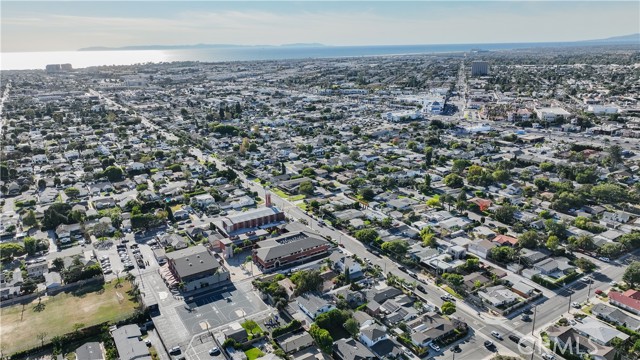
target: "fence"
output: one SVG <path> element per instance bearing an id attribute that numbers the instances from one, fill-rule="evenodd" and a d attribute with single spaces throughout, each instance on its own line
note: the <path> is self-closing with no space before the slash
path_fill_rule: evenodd
<path id="1" fill-rule="evenodd" d="M 84 280 L 83 280 L 69 284 L 62 285 L 59 287 L 47 290 L 45 295 L 53 296 L 63 292 L 73 291 L 78 289 L 84 286 L 91 285 L 100 285 L 104 284 L 104 278 L 102 276 Z M 17 304 L 26 304 L 31 302 L 36 299 L 40 296 L 45 294 L 45 292 L 40 293 L 35 293 L 27 295 L 12 298 L 10 299 L 0 301 L 0 307 L 4 307 L 11 306 Z"/>

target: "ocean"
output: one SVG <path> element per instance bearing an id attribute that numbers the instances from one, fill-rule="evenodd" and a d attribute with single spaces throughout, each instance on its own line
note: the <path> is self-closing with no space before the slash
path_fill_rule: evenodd
<path id="1" fill-rule="evenodd" d="M 84 68 L 93 66 L 112 65 L 127 65 L 149 63 L 184 61 L 216 62 L 237 61 L 274 60 L 316 58 L 329 58 L 419 54 L 460 52 L 467 52 L 473 49 L 492 50 L 505 50 L 531 48 L 605 45 L 592 42 L 568 42 L 564 43 L 520 43 L 421 45 L 367 46 L 331 46 L 309 47 L 239 47 L 196 49 L 158 50 L 123 50 L 46 52 L 20 52 L 0 53 L 0 70 L 13 70 L 44 69 L 47 64 L 70 63 L 75 68 Z"/>

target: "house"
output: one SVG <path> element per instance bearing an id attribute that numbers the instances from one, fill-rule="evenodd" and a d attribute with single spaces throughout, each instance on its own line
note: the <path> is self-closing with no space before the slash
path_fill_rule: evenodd
<path id="1" fill-rule="evenodd" d="M 615 338 L 617 338 L 623 341 L 629 338 L 629 335 L 623 333 L 607 324 L 588 316 L 587 316 L 573 326 L 574 330 L 579 334 L 586 337 L 600 345 L 609 346 Z"/>
<path id="2" fill-rule="evenodd" d="M 62 279 L 61 275 L 57 272 L 49 272 L 44 274 L 45 280 L 45 285 L 47 290 L 50 290 L 55 289 L 61 286 L 62 284 Z"/>
<path id="3" fill-rule="evenodd" d="M 303 313 L 304 313 L 312 319 L 315 319 L 317 315 L 328 312 L 336 308 L 328 299 L 319 295 L 312 293 L 308 293 L 299 296 L 296 298 L 296 302 Z"/>
<path id="4" fill-rule="evenodd" d="M 621 308 L 629 311 L 637 315 L 640 315 L 640 291 L 630 289 L 622 293 L 614 291 L 610 291 L 608 295 L 610 303 Z"/>
<path id="5" fill-rule="evenodd" d="M 48 272 L 48 265 L 45 261 L 41 263 L 28 264 L 27 267 L 26 265 L 28 277 L 33 278 L 41 277 L 42 276 L 46 273 Z"/>
<path id="6" fill-rule="evenodd" d="M 111 332 L 111 336 L 113 337 L 120 360 L 152 360 L 149 349 L 141 339 L 142 334 L 139 327 L 134 324 L 119 327 Z"/>
<path id="7" fill-rule="evenodd" d="M 171 247 L 177 250 L 184 249 L 188 247 L 188 243 L 186 239 L 179 235 L 174 233 L 164 235 L 159 238 L 159 243 L 166 247 Z"/>
<path id="8" fill-rule="evenodd" d="M 407 325 L 411 330 L 411 341 L 416 346 L 425 347 L 434 342 L 447 337 L 454 333 L 456 329 L 456 327 L 451 320 L 434 313 L 428 313 L 420 318 L 407 323 Z"/>
<path id="9" fill-rule="evenodd" d="M 617 357 L 617 353 L 613 347 L 600 345 L 586 337 L 581 335 L 575 330 L 568 326 L 558 326 L 554 325 L 546 329 L 548 337 L 551 343 L 555 343 L 556 349 L 572 349 L 570 351 L 575 354 L 589 354 L 590 358 L 597 360 L 615 360 Z"/>
<path id="10" fill-rule="evenodd" d="M 314 344 L 314 340 L 308 332 L 304 332 L 300 334 L 291 334 L 291 333 L 283 335 L 275 339 L 275 340 L 285 352 L 285 353 L 289 354 L 297 352 L 309 347 Z"/>
<path id="11" fill-rule="evenodd" d="M 362 311 L 358 310 L 353 313 L 353 317 L 358 323 L 361 329 L 370 325 L 375 324 L 375 319 L 368 314 Z"/>
<path id="12" fill-rule="evenodd" d="M 57 238 L 60 243 L 67 243 L 72 241 L 72 239 L 76 239 L 82 236 L 81 228 L 80 224 L 60 224 L 55 231 Z"/>
<path id="13" fill-rule="evenodd" d="M 592 315 L 611 323 L 617 325 L 626 327 L 634 331 L 640 330 L 640 320 L 631 316 L 620 310 L 606 305 L 602 303 L 597 303 L 592 307 L 591 311 Z"/>
<path id="14" fill-rule="evenodd" d="M 207 207 L 215 203 L 215 200 L 211 194 L 201 194 L 195 196 L 191 198 L 191 204 L 194 206 L 200 207 L 202 208 Z"/>
<path id="15" fill-rule="evenodd" d="M 166 265 L 177 282 L 182 284 L 182 291 L 192 291 L 196 289 L 207 287 L 214 287 L 226 283 L 229 279 L 229 273 L 207 249 L 200 244 L 195 246 L 166 254 L 168 261 Z"/>
<path id="16" fill-rule="evenodd" d="M 334 268 L 341 273 L 345 273 L 348 268 L 349 272 L 349 275 L 352 276 L 351 279 L 355 278 L 355 276 L 362 274 L 362 268 L 360 264 L 351 257 L 348 257 L 336 252 L 331 254 L 329 259 L 333 261 Z"/>
<path id="17" fill-rule="evenodd" d="M 489 253 L 491 249 L 497 246 L 497 244 L 487 240 L 479 240 L 468 245 L 468 249 L 469 253 L 473 254 L 483 259 L 487 259 Z"/>
<path id="18" fill-rule="evenodd" d="M 225 339 L 232 339 L 241 344 L 247 341 L 248 341 L 248 334 L 246 330 L 242 326 L 237 323 L 236 323 L 232 325 L 232 327 L 224 331 L 223 332 Z"/>
<path id="19" fill-rule="evenodd" d="M 370 348 L 374 345 L 380 341 L 388 339 L 388 336 L 386 332 L 386 327 L 376 324 L 372 324 L 366 327 L 361 328 L 359 336 L 360 341 L 368 347 Z"/>
<path id="20" fill-rule="evenodd" d="M 518 239 L 510 236 L 500 234 L 495 236 L 492 241 L 499 244 L 501 246 L 508 246 L 512 247 L 516 245 L 518 241 Z"/>
<path id="21" fill-rule="evenodd" d="M 373 353 L 361 343 L 356 341 L 353 339 L 341 339 L 334 342 L 333 347 L 332 355 L 334 359 L 339 360 L 373 360 L 377 359 L 376 355 Z"/>
<path id="22" fill-rule="evenodd" d="M 569 260 L 563 257 L 557 257 L 555 258 L 547 258 L 536 263 L 532 267 L 536 270 L 540 271 L 541 274 L 554 278 L 560 278 L 570 272 L 575 270 L 575 267 L 569 264 Z"/>
<path id="23" fill-rule="evenodd" d="M 518 298 L 513 292 L 502 285 L 497 285 L 499 286 L 487 287 L 482 291 L 478 292 L 478 296 L 484 301 L 490 304 L 495 307 L 503 306 L 507 306 L 516 302 Z"/>
<path id="24" fill-rule="evenodd" d="M 258 208 L 220 218 L 218 222 L 222 230 L 228 234 L 232 234 L 239 231 L 258 227 L 273 226 L 285 221 L 285 213 L 278 209 L 277 207 L 266 207 Z"/>
<path id="25" fill-rule="evenodd" d="M 75 350 L 76 359 L 89 360 L 105 360 L 104 351 L 102 344 L 98 342 L 87 342 Z"/>

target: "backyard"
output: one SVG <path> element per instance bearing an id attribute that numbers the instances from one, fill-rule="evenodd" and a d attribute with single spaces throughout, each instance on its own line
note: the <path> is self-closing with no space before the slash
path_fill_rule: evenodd
<path id="1" fill-rule="evenodd" d="M 132 315 L 137 305 L 127 293 L 132 287 L 129 282 L 123 281 L 117 289 L 114 282 L 99 286 L 86 287 L 77 291 L 68 293 L 61 293 L 52 297 L 43 297 L 41 301 L 37 300 L 25 305 L 15 305 L 7 307 L 1 309 L 2 326 L 0 328 L 0 341 L 3 345 L 3 353 L 8 354 L 27 349 L 49 342 L 53 337 L 72 332 L 80 328 L 105 322 L 122 320 Z"/>

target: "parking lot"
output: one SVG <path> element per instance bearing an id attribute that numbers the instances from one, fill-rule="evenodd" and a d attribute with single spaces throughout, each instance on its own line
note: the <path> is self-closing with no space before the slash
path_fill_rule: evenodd
<path id="1" fill-rule="evenodd" d="M 248 280 L 235 285 L 230 285 L 225 289 L 193 298 L 185 299 L 185 306 L 175 308 L 185 327 L 192 335 L 200 333 L 206 330 L 216 328 L 239 320 L 241 322 L 247 317 L 269 308 L 258 296 L 253 290 L 252 285 Z"/>

